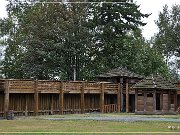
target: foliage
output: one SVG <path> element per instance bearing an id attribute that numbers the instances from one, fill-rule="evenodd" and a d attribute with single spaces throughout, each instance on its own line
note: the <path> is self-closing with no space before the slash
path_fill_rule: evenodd
<path id="1" fill-rule="evenodd" d="M 179 69 L 179 60 L 178 60 L 180 56 L 179 43 L 180 45 L 180 5 L 176 5 L 172 6 L 171 10 L 169 10 L 167 5 L 166 4 L 163 8 L 163 11 L 159 13 L 159 17 L 156 23 L 159 29 L 159 31 L 155 37 L 154 42 L 154 47 L 157 48 L 160 53 L 162 53 L 166 60 L 166 63 L 172 68 L 176 68 L 171 71 L 174 74 L 177 69 Z M 170 59 L 172 59 L 172 56 L 174 56 L 178 59 L 176 59 L 173 67 L 171 66 Z M 175 76 L 177 76 L 176 74 Z"/>
<path id="2" fill-rule="evenodd" d="M 118 66 L 123 66 L 123 61 L 128 61 L 129 57 L 124 57 L 124 54 L 126 50 L 126 46 L 124 46 L 124 42 L 123 40 L 127 38 L 127 34 L 128 32 L 137 30 L 139 26 L 141 26 L 145 25 L 141 20 L 142 17 L 148 17 L 148 14 L 142 14 L 138 8 L 140 7 L 136 5 L 136 4 L 129 0 L 125 0 L 118 3 L 107 3 L 93 4 L 91 9 L 93 16 L 92 20 L 90 20 L 92 31 L 94 34 L 95 42 L 97 46 L 97 52 L 94 57 L 93 66 L 94 64 L 94 69 L 98 69 L 97 70 L 96 72 L 100 72 L 108 70 Z M 117 0 L 110 0 L 107 2 L 120 2 Z"/>
<path id="3" fill-rule="evenodd" d="M 75 3 L 45 3 L 23 2 L 18 2 L 15 0 L 8 0 L 9 4 L 7 7 L 8 13 L 8 17 L 1 21 L 1 28 L 0 36 L 4 36 L 7 37 L 5 41 L 6 48 L 5 57 L 3 63 L 3 72 L 6 78 L 26 78 L 49 79 L 53 79 L 55 78 L 67 80 L 72 80 L 74 71 L 76 71 L 78 80 L 91 79 L 96 75 L 104 71 L 120 66 L 125 67 L 141 74 L 148 75 L 155 72 L 162 72 L 163 74 L 167 74 L 166 67 L 163 62 L 162 56 L 143 39 L 139 27 L 145 25 L 141 20 L 142 17 L 147 17 L 150 15 L 141 13 L 138 6 L 131 0 L 124 0 L 120 2 L 116 0 L 108 0 L 113 3 L 104 3 L 97 1 L 94 3 L 83 3 L 79 4 Z"/>
<path id="4" fill-rule="evenodd" d="M 150 42 L 147 41 L 143 38 L 140 30 L 137 31 L 129 34 L 127 38 L 125 40 L 125 45 L 127 48 L 125 52 L 126 52 L 124 57 L 128 57 L 128 61 L 122 63 L 126 64 L 124 66 L 133 71 L 142 75 L 147 76 L 151 74 L 161 73 L 164 77 L 169 77 L 168 68 L 165 62 L 164 61 L 163 57 L 156 49 L 151 46 Z"/>
<path id="5" fill-rule="evenodd" d="M 41 3 L 33 5 L 25 3 L 13 3 L 9 5 L 9 15 L 12 19 L 16 18 L 16 28 L 10 37 L 13 38 L 10 42 L 6 41 L 8 46 L 6 50 L 6 55 L 4 63 L 4 71 L 7 77 L 20 78 L 28 78 L 30 77 L 42 79 L 48 79 L 53 78 L 57 76 L 61 78 L 66 79 L 72 80 L 72 70 L 73 66 L 75 66 L 79 76 L 82 69 L 86 67 L 86 63 L 89 58 L 88 54 L 90 49 L 89 45 L 90 45 L 88 29 L 85 27 L 86 14 L 84 5 L 79 5 L 56 3 L 45 4 L 41 4 Z M 10 56 L 15 55 L 14 58 Z"/>

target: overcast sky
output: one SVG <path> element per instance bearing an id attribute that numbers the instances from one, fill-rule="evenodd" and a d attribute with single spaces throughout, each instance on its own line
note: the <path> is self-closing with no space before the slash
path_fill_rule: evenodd
<path id="1" fill-rule="evenodd" d="M 140 5 L 140 10 L 141 8 L 142 13 L 152 13 L 151 16 L 150 15 L 147 19 L 143 19 L 145 20 L 143 21 L 147 23 L 147 25 L 143 27 L 143 35 L 146 39 L 150 39 L 154 34 L 155 33 L 158 31 L 156 26 L 154 22 L 154 20 L 157 20 L 158 19 L 158 15 L 160 11 L 162 11 L 164 5 L 166 4 L 170 7 L 172 7 L 172 5 L 176 4 L 180 4 L 180 0 L 134 0 L 138 2 L 136 3 Z M 7 3 L 6 0 L 0 0 L 0 17 L 6 17 L 7 15 L 6 11 L 6 7 L 5 7 Z"/>

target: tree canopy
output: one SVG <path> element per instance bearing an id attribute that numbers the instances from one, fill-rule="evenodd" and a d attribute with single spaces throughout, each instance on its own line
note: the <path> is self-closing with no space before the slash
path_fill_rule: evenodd
<path id="1" fill-rule="evenodd" d="M 159 13 L 159 17 L 156 23 L 158 27 L 159 31 L 155 37 L 154 38 L 154 47 L 165 57 L 167 65 L 169 66 L 173 75 L 173 76 L 177 78 L 178 74 L 177 70 L 179 69 L 180 61 L 179 63 L 180 53 L 180 5 L 173 5 L 171 9 L 166 5 L 163 7 L 163 11 Z M 174 59 L 173 57 L 174 55 Z M 170 61 L 171 59 L 171 63 Z"/>
<path id="2" fill-rule="evenodd" d="M 8 17 L 0 21 L 1 26 L 0 35 L 6 37 L 4 41 L 6 48 L 5 53 L 5 57 L 2 63 L 3 67 L 3 72 L 6 78 L 26 78 L 49 79 L 53 79 L 55 78 L 67 80 L 72 80 L 75 72 L 77 80 L 91 79 L 96 75 L 100 73 L 119 66 L 125 67 L 138 73 L 145 75 L 156 72 L 160 72 L 167 75 L 167 67 L 164 62 L 161 54 L 157 52 L 155 48 L 151 48 L 150 44 L 142 37 L 140 27 L 146 25 L 140 20 L 144 17 L 148 17 L 150 15 L 141 13 L 137 4 L 131 0 L 124 0 L 120 2 L 118 0 L 100 1 L 97 0 L 91 3 L 75 3 L 76 1 L 61 2 L 51 3 L 47 3 L 43 0 L 39 1 L 30 1 L 24 2 L 13 0 L 8 0 L 9 3 L 7 7 Z"/>

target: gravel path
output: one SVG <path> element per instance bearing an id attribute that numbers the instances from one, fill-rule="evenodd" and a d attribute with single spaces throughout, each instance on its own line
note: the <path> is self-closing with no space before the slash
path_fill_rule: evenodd
<path id="1" fill-rule="evenodd" d="M 130 122 L 145 121 L 159 121 L 174 122 L 180 122 L 180 119 L 170 118 L 165 118 L 151 117 L 131 116 L 130 117 L 128 116 L 107 117 L 106 116 L 104 117 L 88 116 L 90 117 L 74 117 L 70 118 L 72 117 L 67 118 L 69 117 L 65 118 L 46 118 L 44 119 L 53 120 L 90 120 L 105 121 L 115 121 L 126 122 Z"/>

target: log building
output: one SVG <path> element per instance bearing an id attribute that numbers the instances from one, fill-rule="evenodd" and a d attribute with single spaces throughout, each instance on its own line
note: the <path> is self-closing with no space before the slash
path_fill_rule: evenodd
<path id="1" fill-rule="evenodd" d="M 117 68 L 109 71 L 109 72 L 102 74 L 98 75 L 97 77 L 98 81 L 104 81 L 116 83 L 119 83 L 122 88 L 121 95 L 121 111 L 124 112 L 135 112 L 135 91 L 136 90 L 132 89 L 132 86 L 144 78 L 144 76 L 139 75 L 133 72 L 126 69 L 126 68 L 119 67 Z"/>
<path id="2" fill-rule="evenodd" d="M 77 81 L 77 82 L 54 81 L 38 80 L 0 80 L 0 115 L 4 117 L 9 110 L 13 110 L 14 114 L 18 116 L 23 115 L 27 116 L 32 115 L 58 114 L 81 113 L 97 111 L 102 112 L 120 112 L 120 95 L 121 87 L 118 83 L 96 82 Z"/>
<path id="3" fill-rule="evenodd" d="M 147 112 L 150 108 L 150 112 L 165 111 L 169 111 L 176 110 L 177 106 L 177 90 L 174 86 L 170 84 L 166 86 L 167 82 L 166 82 L 160 77 L 153 76 L 155 80 L 146 78 L 145 81 L 141 81 L 143 77 L 127 70 L 127 69 L 119 68 L 111 70 L 107 73 L 103 74 L 97 76 L 98 82 L 78 81 L 60 81 L 38 80 L 30 80 L 10 79 L 0 80 L 0 117 L 6 117 L 6 113 L 11 110 L 13 110 L 15 116 L 21 116 L 42 115 L 80 113 L 95 112 L 93 111 L 105 113 L 114 112 L 140 112 L 142 111 Z M 153 86 L 152 88 L 148 87 L 143 87 L 148 85 L 146 85 L 146 81 L 151 82 L 148 86 Z M 162 84 L 166 87 L 163 87 L 159 84 Z M 160 80 L 162 83 L 158 84 Z M 132 86 L 136 84 L 134 88 Z M 153 84 L 157 82 L 157 84 Z"/>
<path id="4" fill-rule="evenodd" d="M 164 79 L 162 76 L 158 75 L 151 75 L 147 77 L 134 85 L 133 87 L 135 90 L 135 113 L 140 114 L 176 114 L 177 104 L 177 92 L 178 88 L 170 82 Z"/>

